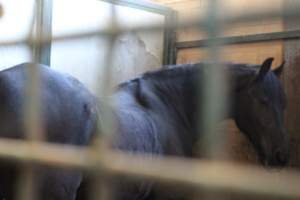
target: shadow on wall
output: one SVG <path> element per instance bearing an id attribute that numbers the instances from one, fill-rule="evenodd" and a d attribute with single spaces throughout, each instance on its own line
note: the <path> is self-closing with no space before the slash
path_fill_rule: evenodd
<path id="1" fill-rule="evenodd" d="M 141 74 L 146 71 L 157 69 L 161 66 L 161 59 L 147 48 L 146 43 L 142 39 L 137 33 L 132 32 L 121 36 L 121 37 L 116 40 L 114 52 L 115 53 L 113 57 L 114 59 L 113 63 L 114 67 L 114 75 L 113 79 L 119 83 L 127 80 L 137 76 Z"/>
<path id="2" fill-rule="evenodd" d="M 300 41 L 285 41 L 285 59 L 287 60 L 286 67 L 284 74 L 284 86 L 286 91 L 287 97 L 287 106 L 285 118 L 285 122 L 290 139 L 290 151 L 291 155 L 290 166 L 297 168 L 300 168 L 300 86 L 299 88 L 300 81 L 299 76 L 300 78 L 300 72 L 299 68 L 300 62 L 300 47 L 299 49 Z"/>
<path id="3" fill-rule="evenodd" d="M 226 131 L 227 138 L 226 136 L 227 140 L 225 144 L 225 148 L 227 152 L 225 152 L 226 159 L 247 164 L 256 164 L 260 165 L 257 155 L 254 148 L 250 142 L 243 133 L 241 133 L 239 129 L 237 127 L 234 121 L 234 120 L 229 119 L 231 120 L 226 120 L 218 125 L 218 130 L 221 131 Z"/>

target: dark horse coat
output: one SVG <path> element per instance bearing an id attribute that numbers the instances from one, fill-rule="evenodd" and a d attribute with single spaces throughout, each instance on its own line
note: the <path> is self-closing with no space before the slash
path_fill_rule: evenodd
<path id="1" fill-rule="evenodd" d="M 45 127 L 46 137 L 47 141 L 51 142 L 78 145 L 85 145 L 89 142 L 91 135 L 94 131 L 97 114 L 93 96 L 89 92 L 79 81 L 69 76 L 56 72 L 45 66 L 40 65 L 39 67 L 41 78 L 41 86 L 40 86 L 42 106 L 42 114 Z M 0 72 L 0 136 L 10 138 L 24 138 L 22 106 L 24 102 L 24 94 L 27 76 L 25 70 L 33 64 L 22 64 Z M 37 167 L 35 170 L 38 195 L 38 199 L 49 200 L 70 200 L 75 199 L 76 191 L 82 179 L 81 173 L 74 171 L 50 168 L 41 168 Z M 0 199 L 10 200 L 15 199 L 16 190 L 16 182 L 18 175 L 17 167 L 12 163 L 1 161 L 0 168 Z"/>
<path id="2" fill-rule="evenodd" d="M 196 111 L 201 110 L 200 103 L 196 97 L 203 95 L 200 89 L 200 94 L 196 94 L 198 82 L 205 74 L 205 67 L 202 63 L 178 67 L 147 73 L 140 77 L 121 84 L 113 97 L 115 109 L 114 111 L 117 123 L 117 132 L 112 141 L 112 147 L 132 153 L 148 153 L 156 155 L 172 155 L 190 157 L 195 157 L 193 147 L 197 138 L 196 128 L 200 120 L 196 118 Z M 230 77 L 230 91 L 233 100 L 227 117 L 232 117 L 236 122 L 238 126 L 247 136 L 255 147 L 262 162 L 268 165 L 285 165 L 287 161 L 287 138 L 283 125 L 283 110 L 285 106 L 284 94 L 276 75 L 270 68 L 273 59 L 267 59 L 262 65 L 252 66 L 237 64 L 227 64 Z M 53 142 L 80 145 L 88 144 L 95 129 L 95 123 L 99 114 L 101 118 L 101 104 L 98 111 L 93 97 L 80 83 L 73 78 L 56 72 L 44 66 L 40 66 L 42 82 L 41 89 L 42 108 L 47 140 Z M 22 119 L 22 105 L 24 101 L 25 73 L 30 64 L 22 64 L 0 72 L 0 137 L 23 138 Z M 39 199 L 71 200 L 75 198 L 76 192 L 82 179 L 81 173 L 74 171 L 59 169 L 41 168 L 36 171 L 38 175 L 37 182 Z M 156 187 L 151 182 L 129 183 L 117 179 L 114 185 L 113 195 L 114 199 L 165 199 L 172 198 L 171 192 L 157 193 L 152 189 Z M 14 199 L 13 192 L 17 170 L 15 165 L 2 162 L 0 173 L 0 197 L 7 199 Z M 85 199 L 80 194 L 78 199 Z"/>
<path id="3" fill-rule="evenodd" d="M 205 76 L 206 66 L 202 62 L 202 64 L 184 65 L 147 73 L 140 77 L 127 82 L 120 85 L 113 98 L 119 128 L 113 141 L 115 148 L 122 149 L 131 152 L 144 152 L 156 154 L 186 156 L 190 157 L 194 156 L 193 146 L 196 141 L 197 135 L 196 130 L 202 120 L 198 118 L 196 111 L 201 109 L 201 99 L 197 98 L 203 96 L 202 89 L 197 90 L 198 83 Z M 229 87 L 231 99 L 231 103 L 226 118 L 233 118 L 236 122 L 239 128 L 244 132 L 254 145 L 262 162 L 268 165 L 285 165 L 287 161 L 287 136 L 283 124 L 283 113 L 285 106 L 285 96 L 277 76 L 281 68 L 276 71 L 270 71 L 271 64 L 273 59 L 268 59 L 261 65 L 231 64 L 225 64 L 229 74 Z M 196 93 L 200 90 L 200 94 Z"/>
<path id="4" fill-rule="evenodd" d="M 198 85 L 205 75 L 207 66 L 202 63 L 192 65 L 174 66 L 170 68 L 144 74 L 140 77 L 127 82 L 120 85 L 114 96 L 118 130 L 112 143 L 113 147 L 132 153 L 143 153 L 163 155 L 172 155 L 188 157 L 195 157 L 194 147 L 198 138 L 197 127 L 201 128 L 201 119 L 197 118 L 197 110 L 202 110 L 200 97 L 204 95 L 202 89 L 197 90 Z M 231 64 L 225 64 L 229 77 L 229 90 L 232 101 L 230 105 L 228 115 L 224 118 L 233 118 L 241 131 L 245 133 L 254 146 L 262 163 L 271 166 L 285 166 L 288 160 L 288 138 L 283 125 L 283 113 L 285 106 L 285 96 L 277 76 L 281 73 L 282 66 L 274 71 L 269 70 L 273 59 L 269 58 L 261 65 Z M 116 179 L 117 189 L 112 191 L 113 199 L 172 199 L 177 197 L 172 190 L 161 193 L 154 192 L 152 183 L 143 183 L 129 184 L 120 179 Z"/>

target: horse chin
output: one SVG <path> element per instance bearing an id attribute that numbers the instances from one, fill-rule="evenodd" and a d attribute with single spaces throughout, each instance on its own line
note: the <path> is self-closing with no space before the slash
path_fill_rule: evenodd
<path id="1" fill-rule="evenodd" d="M 261 159 L 261 162 L 264 168 L 268 170 L 275 171 L 280 171 L 281 169 L 285 167 L 285 165 L 282 165 L 273 161 L 272 159 Z"/>
<path id="2" fill-rule="evenodd" d="M 265 151 L 257 151 L 258 156 L 258 160 L 264 168 L 268 169 L 269 170 L 279 170 L 286 166 L 288 164 L 286 163 L 282 163 L 278 161 L 272 156 L 269 155 L 273 155 L 272 154 Z M 259 149 L 261 148 L 256 148 Z"/>
<path id="3" fill-rule="evenodd" d="M 262 166 L 267 169 L 270 168 L 271 168 L 270 162 L 265 158 L 263 157 L 264 158 L 260 157 L 259 156 L 259 160 Z"/>
<path id="4" fill-rule="evenodd" d="M 273 170 L 274 168 L 270 162 L 266 159 L 260 159 L 261 165 L 262 165 L 264 169 L 269 170 Z"/>
<path id="5" fill-rule="evenodd" d="M 266 154 L 260 152 L 259 154 L 258 152 L 258 159 L 260 160 L 258 160 L 265 169 L 269 169 L 273 168 L 273 166 L 271 160 L 267 158 L 268 157 L 264 155 Z"/>

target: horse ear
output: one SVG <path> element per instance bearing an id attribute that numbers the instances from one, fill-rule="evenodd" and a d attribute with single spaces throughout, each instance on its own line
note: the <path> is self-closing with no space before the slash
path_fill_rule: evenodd
<path id="1" fill-rule="evenodd" d="M 259 81 L 263 80 L 265 76 L 269 71 L 271 68 L 272 63 L 274 59 L 275 58 L 270 57 L 272 58 L 267 58 L 262 64 L 256 78 L 257 81 Z"/>
<path id="2" fill-rule="evenodd" d="M 281 65 L 275 69 L 273 71 L 275 75 L 279 78 L 282 73 L 285 63 L 285 61 L 283 61 Z"/>

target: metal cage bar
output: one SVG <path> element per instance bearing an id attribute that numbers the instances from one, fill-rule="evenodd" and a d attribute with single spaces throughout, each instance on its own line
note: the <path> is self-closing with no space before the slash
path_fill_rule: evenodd
<path id="1" fill-rule="evenodd" d="M 159 157 L 148 160 L 146 156 L 134 156 L 106 149 L 94 150 L 88 147 L 77 147 L 65 145 L 53 144 L 49 144 L 41 141 L 33 142 L 20 141 L 9 139 L 0 139 L 0 157 L 2 158 L 31 163 L 41 163 L 50 165 L 77 168 L 93 171 L 97 169 L 108 173 L 112 176 L 120 174 L 137 178 L 144 178 L 167 182 L 176 182 L 190 187 L 201 188 L 212 188 L 224 190 L 233 190 L 261 194 L 276 195 L 293 198 L 293 197 L 300 198 L 300 192 L 298 188 L 300 184 L 300 172 L 288 171 L 279 175 L 267 172 L 262 169 L 255 167 L 237 165 L 229 163 L 201 161 L 197 161 L 190 159 L 179 159 L 170 157 L 160 158 Z M 269 18 L 277 17 L 282 14 L 275 11 L 258 12 L 254 11 L 245 14 L 241 16 L 228 16 L 224 18 L 216 18 L 213 22 L 217 24 L 225 24 L 255 20 L 262 17 Z M 114 28 L 105 32 L 98 32 L 85 34 L 69 35 L 53 38 L 54 41 L 78 38 L 94 35 L 103 34 L 109 37 L 113 34 L 112 42 L 114 41 L 114 37 L 126 30 L 121 30 Z M 27 39 L 29 40 L 1 42 L 0 45 L 11 45 L 28 42 L 31 45 L 39 45 L 50 42 L 51 38 L 46 36 L 37 41 L 31 38 Z M 209 26 L 208 21 L 196 20 L 185 24 L 178 24 L 179 27 L 195 26 L 205 28 Z M 38 92 L 36 79 L 28 86 L 33 90 L 32 95 L 37 97 Z M 291 9 L 287 15 L 292 16 L 298 16 L 299 4 Z M 153 31 L 162 27 L 158 26 L 151 27 L 139 27 L 138 30 L 146 30 Z M 32 125 L 28 132 L 40 132 L 41 129 Z M 212 58 L 217 58 L 217 45 L 212 50 Z M 215 39 L 216 35 L 217 27 L 212 27 L 211 34 Z M 176 24 L 171 24 L 169 28 L 174 28 Z M 34 69 L 33 77 L 35 77 L 36 69 Z M 31 100 L 29 105 L 36 101 Z M 184 170 L 185 174 L 181 174 L 182 170 Z M 98 144 L 97 149 L 102 147 Z M 33 113 L 38 111 L 32 111 Z M 33 147 L 35 151 L 32 151 Z"/>

